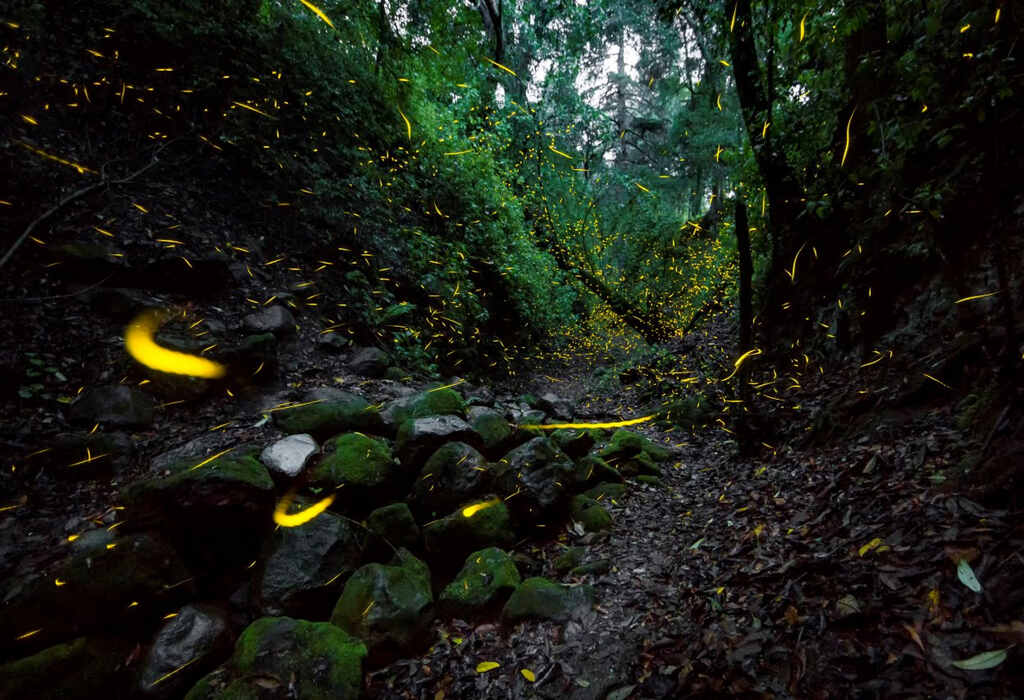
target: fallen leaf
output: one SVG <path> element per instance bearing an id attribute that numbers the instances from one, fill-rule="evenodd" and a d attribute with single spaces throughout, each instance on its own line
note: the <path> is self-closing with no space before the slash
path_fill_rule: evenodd
<path id="1" fill-rule="evenodd" d="M 964 660 L 953 661 L 952 665 L 958 668 L 966 670 L 984 670 L 996 667 L 1002 663 L 1007 657 L 1007 649 L 1000 649 L 981 653 Z"/>
<path id="2" fill-rule="evenodd" d="M 907 631 L 911 638 L 923 652 L 925 651 L 923 643 L 919 634 L 918 630 L 908 624 L 904 623 L 904 627 Z"/>
<path id="3" fill-rule="evenodd" d="M 484 673 L 489 671 L 500 667 L 499 663 L 492 661 L 480 662 L 476 667 L 476 671 L 479 673 Z"/>
<path id="4" fill-rule="evenodd" d="M 981 585 L 976 576 L 972 568 L 966 559 L 961 559 L 957 566 L 957 575 L 959 580 L 969 589 L 976 593 L 980 593 L 982 589 Z"/>
<path id="5" fill-rule="evenodd" d="M 521 669 L 520 673 L 525 679 L 531 683 L 535 681 L 535 676 L 534 672 L 528 669 Z"/>

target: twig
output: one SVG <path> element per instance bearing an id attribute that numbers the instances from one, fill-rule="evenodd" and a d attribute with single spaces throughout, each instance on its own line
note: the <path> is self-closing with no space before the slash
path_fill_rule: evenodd
<path id="1" fill-rule="evenodd" d="M 160 162 L 157 155 L 173 141 L 162 144 L 153 152 L 151 162 L 126 177 L 116 180 L 109 180 L 105 174 L 105 164 L 101 170 L 101 177 L 100 181 L 79 189 L 65 197 L 55 205 L 31 222 L 0 260 L 0 269 L 7 262 L 30 235 L 35 228 L 59 211 L 68 204 L 96 190 L 111 184 L 124 184 L 136 178 Z"/>

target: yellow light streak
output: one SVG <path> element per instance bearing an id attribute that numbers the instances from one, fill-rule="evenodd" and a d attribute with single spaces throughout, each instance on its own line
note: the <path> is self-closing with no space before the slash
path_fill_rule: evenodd
<path id="1" fill-rule="evenodd" d="M 483 59 L 488 62 L 502 70 L 507 72 L 513 76 L 518 77 L 516 73 L 509 68 L 493 60 L 486 56 L 483 56 Z"/>
<path id="2" fill-rule="evenodd" d="M 306 0 L 300 0 L 300 2 L 314 13 L 319 18 L 333 29 L 335 28 L 332 22 L 322 10 Z"/>
<path id="3" fill-rule="evenodd" d="M 310 521 L 326 510 L 335 500 L 335 493 L 330 495 L 305 509 L 289 515 L 287 511 L 291 504 L 295 494 L 294 489 L 285 494 L 277 504 L 273 516 L 274 522 L 283 527 L 295 527 Z"/>
<path id="4" fill-rule="evenodd" d="M 125 330 L 125 347 L 129 354 L 143 365 L 163 372 L 208 378 L 219 378 L 225 374 L 225 367 L 219 363 L 193 355 L 167 349 L 157 344 L 154 340 L 155 334 L 161 325 L 170 317 L 168 313 L 158 310 L 142 312 Z"/>
<path id="5" fill-rule="evenodd" d="M 261 115 L 271 119 L 276 119 L 273 116 L 256 108 L 238 101 L 233 101 L 232 104 L 244 108 Z"/>
<path id="6" fill-rule="evenodd" d="M 497 498 L 494 498 L 487 501 L 473 504 L 462 509 L 461 513 L 464 518 L 470 518 L 478 512 L 495 505 L 501 501 Z"/>
<path id="7" fill-rule="evenodd" d="M 407 130 L 407 137 L 411 142 L 411 124 L 409 120 L 400 108 L 398 111 L 402 118 L 406 126 Z"/>
<path id="8" fill-rule="evenodd" d="M 583 423 L 539 424 L 521 424 L 517 427 L 524 429 L 546 430 L 565 429 L 606 429 L 629 426 L 638 424 L 652 420 L 658 414 L 653 414 L 640 418 L 621 421 L 593 423 Z"/>
<path id="9" fill-rule="evenodd" d="M 843 155 L 841 159 L 841 168 L 845 163 L 850 145 L 850 129 L 853 117 L 856 111 L 856 107 L 855 106 L 848 120 L 845 133 L 846 139 Z"/>
<path id="10" fill-rule="evenodd" d="M 232 451 L 235 448 L 228 448 L 204 460 L 190 468 L 189 471 L 194 470 L 206 465 L 227 453 Z"/>
<path id="11" fill-rule="evenodd" d="M 738 371 L 743 362 L 749 358 L 762 354 L 762 350 L 755 348 L 744 353 L 735 361 L 733 373 L 718 381 L 726 381 L 732 378 Z"/>
<path id="12" fill-rule="evenodd" d="M 949 385 L 945 383 L 931 375 L 922 372 L 923 376 L 939 384 L 948 389 L 952 390 L 954 388 Z"/>
<path id="13" fill-rule="evenodd" d="M 997 292 L 990 292 L 977 295 L 970 296 L 962 298 L 954 302 L 954 304 L 958 304 L 969 301 L 990 297 L 999 293 Z"/>

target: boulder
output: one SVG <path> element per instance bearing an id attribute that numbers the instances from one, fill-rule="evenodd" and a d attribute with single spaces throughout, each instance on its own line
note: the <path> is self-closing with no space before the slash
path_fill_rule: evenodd
<path id="1" fill-rule="evenodd" d="M 572 419 L 574 412 L 574 407 L 571 401 L 550 392 L 542 395 L 536 402 L 536 407 L 560 421 L 566 422 Z"/>
<path id="2" fill-rule="evenodd" d="M 396 450 L 405 469 L 412 471 L 419 471 L 429 457 L 442 445 L 448 442 L 462 442 L 479 447 L 480 437 L 464 420 L 455 416 L 432 416 L 430 417 L 405 420 L 399 429 L 396 441 Z"/>
<path id="3" fill-rule="evenodd" d="M 365 642 L 369 651 L 369 662 L 374 665 L 387 663 L 399 656 L 416 656 L 429 641 L 430 624 L 434 610 L 429 571 L 427 565 L 402 548 L 390 564 L 368 564 L 359 569 L 349 578 L 331 616 L 331 623 Z"/>
<path id="4" fill-rule="evenodd" d="M 261 454 L 260 459 L 272 475 L 278 475 L 285 478 L 294 478 L 301 472 L 313 455 L 317 453 L 319 448 L 313 437 L 308 434 L 301 433 L 288 436 L 265 448 Z"/>
<path id="5" fill-rule="evenodd" d="M 557 518 L 568 495 L 568 487 L 572 485 L 575 467 L 571 461 L 548 437 L 537 437 L 509 452 L 495 467 L 497 489 L 508 498 L 509 506 L 522 522 L 535 522 Z"/>
<path id="6" fill-rule="evenodd" d="M 344 434 L 328 440 L 324 445 L 324 455 L 320 462 L 310 470 L 310 482 L 332 489 L 342 486 L 360 489 L 382 489 L 394 486 L 398 475 L 398 468 L 388 443 L 382 439 L 374 438 L 358 432 Z"/>
<path id="7" fill-rule="evenodd" d="M 428 520 L 450 512 L 460 505 L 473 500 L 489 488 L 491 480 L 488 463 L 481 453 L 469 445 L 461 442 L 449 442 L 437 449 L 428 459 L 413 486 L 410 501 L 420 515 Z"/>
<path id="8" fill-rule="evenodd" d="M 513 447 L 517 441 L 517 431 L 500 412 L 492 408 L 480 407 L 474 407 L 469 410 L 469 416 L 472 427 L 481 437 L 483 451 L 492 459 L 496 459 Z M 524 434 L 523 439 L 529 439 L 529 436 Z"/>
<path id="9" fill-rule="evenodd" d="M 213 575 L 247 565 L 256 558 L 262 546 L 262 535 L 267 534 L 273 526 L 272 515 L 275 501 L 274 484 L 266 469 L 257 459 L 258 448 L 242 446 L 212 459 L 184 459 L 170 466 L 171 475 L 132 483 L 122 490 L 127 530 L 153 529 L 162 533 L 200 574 Z"/>
<path id="10" fill-rule="evenodd" d="M 358 568 L 362 562 L 367 543 L 366 531 L 338 515 L 327 510 L 299 527 L 279 528 L 274 532 L 262 574 L 257 583 L 261 611 L 268 615 L 283 615 L 312 619 L 323 619 L 328 615 L 348 576 Z"/>
<path id="11" fill-rule="evenodd" d="M 70 405 L 68 417 L 71 422 L 84 425 L 93 425 L 97 423 L 128 428 L 145 428 L 152 425 L 154 417 L 155 403 L 153 398 L 139 389 L 123 385 L 89 387 Z"/>
<path id="12" fill-rule="evenodd" d="M 369 514 L 366 521 L 367 529 L 374 534 L 384 539 L 393 547 L 404 547 L 411 548 L 417 546 L 420 535 L 420 530 L 407 503 L 399 502 L 376 509 Z"/>
<path id="13" fill-rule="evenodd" d="M 382 350 L 372 347 L 356 348 L 348 362 L 349 368 L 356 374 L 367 377 L 383 377 L 390 364 L 389 355 Z"/>
<path id="14" fill-rule="evenodd" d="M 305 433 L 321 440 L 340 433 L 355 430 L 375 433 L 380 432 L 383 426 L 379 413 L 366 399 L 356 394 L 337 390 L 308 392 L 294 408 L 285 407 L 273 411 L 274 422 L 284 432 L 290 434 Z"/>
<path id="15" fill-rule="evenodd" d="M 274 305 L 247 315 L 243 319 L 243 327 L 246 331 L 256 333 L 272 333 L 277 336 L 294 333 L 296 324 L 294 317 L 286 307 L 279 305 Z"/>
<path id="16" fill-rule="evenodd" d="M 540 577 L 526 579 L 512 594 L 502 610 L 501 619 L 505 624 L 513 624 L 526 619 L 543 619 L 562 622 L 578 617 L 584 612 L 590 610 L 594 602 L 594 590 L 590 585 L 570 586 L 562 585 Z"/>
<path id="17" fill-rule="evenodd" d="M 231 651 L 233 639 L 225 614 L 221 610 L 208 606 L 198 606 L 189 604 L 178 610 L 159 630 L 140 670 L 137 685 L 140 696 L 152 698 L 164 698 L 181 697 L 196 681 L 215 667 L 220 660 Z"/>
<path id="18" fill-rule="evenodd" d="M 520 583 L 520 575 L 513 560 L 504 550 L 495 547 L 491 547 L 474 552 L 467 557 L 463 566 L 454 579 L 440 594 L 438 604 L 441 614 L 455 617 L 470 618 L 477 616 L 497 605 L 504 603 L 507 598 Z"/>
<path id="19" fill-rule="evenodd" d="M 512 526 L 508 509 L 502 500 L 494 498 L 470 504 L 438 520 L 426 524 L 423 529 L 426 551 L 448 560 L 461 558 L 477 549 L 490 546 L 509 546 L 515 542 L 516 536 Z M 475 508 L 471 506 L 487 504 L 482 508 Z"/>
<path id="20" fill-rule="evenodd" d="M 256 620 L 241 633 L 229 662 L 199 681 L 186 696 L 186 700 L 206 700 L 234 698 L 277 698 L 294 697 L 306 700 L 357 700 L 363 696 L 363 662 L 367 655 L 366 645 L 335 625 L 324 622 L 313 622 L 285 617 L 265 617 Z"/>

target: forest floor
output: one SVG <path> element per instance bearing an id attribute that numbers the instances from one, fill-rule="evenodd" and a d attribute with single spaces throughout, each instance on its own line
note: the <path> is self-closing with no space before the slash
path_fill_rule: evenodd
<path id="1" fill-rule="evenodd" d="M 961 437 L 943 412 L 920 415 L 904 427 L 904 439 L 886 442 L 867 434 L 851 443 L 806 449 L 782 448 L 766 458 L 740 460 L 728 433 L 709 427 L 690 435 L 641 426 L 638 430 L 673 451 L 662 477 L 665 486 L 635 485 L 620 502 L 607 504 L 615 524 L 608 534 L 580 534 L 570 527 L 551 540 L 529 546 L 539 575 L 557 577 L 553 561 L 569 547 L 584 546 L 584 560 L 603 572 L 569 581 L 596 585 L 598 605 L 588 617 L 567 624 L 531 623 L 508 630 L 496 625 L 440 625 L 436 644 L 423 659 L 400 662 L 371 674 L 371 697 L 447 698 L 543 698 L 812 697 L 1021 697 L 1024 669 L 1009 660 L 993 670 L 960 668 L 953 664 L 1024 641 L 1022 531 L 1018 513 L 988 509 L 928 477 L 923 461 L 950 458 L 961 449 Z M 962 559 L 980 582 L 979 593 L 957 571 Z M 474 669 L 481 661 L 497 661 L 499 669 L 478 675 Z M 615 420 L 593 404 L 586 420 Z M 984 667 L 1000 656 L 979 656 L 966 666 Z M 629 405 L 630 389 L 606 403 Z M 536 681 L 526 681 L 520 670 L 532 671 Z"/>
<path id="2" fill-rule="evenodd" d="M 966 497 L 956 486 L 931 479 L 936 464 L 956 463 L 966 446 L 946 409 L 910 414 L 898 431 L 868 431 L 835 445 L 800 447 L 783 444 L 755 459 L 738 459 L 729 434 L 712 425 L 688 433 L 638 425 L 638 431 L 671 449 L 659 485 L 634 483 L 622 500 L 606 504 L 615 524 L 606 534 L 583 534 L 568 523 L 545 541 L 523 541 L 517 549 L 530 561 L 523 573 L 595 585 L 597 605 L 582 618 L 565 623 L 529 622 L 510 628 L 494 623 L 435 622 L 436 642 L 423 657 L 403 660 L 366 674 L 369 698 L 661 698 L 731 696 L 754 697 L 1021 697 L 1024 669 L 1014 645 L 1024 641 L 1024 538 L 1019 512 L 990 509 Z M 133 435 L 135 458 L 110 479 L 71 479 L 19 460 L 54 441 L 66 427 L 52 398 L 6 396 L 0 419 L 0 439 L 20 470 L 4 470 L 0 486 L 4 503 L 20 507 L 0 513 L 0 574 L 6 579 L 47 565 L 64 552 L 55 546 L 87 521 L 102 518 L 117 501 L 119 487 L 146 473 L 150 458 L 197 439 L 211 452 L 241 441 L 269 441 L 276 433 L 271 425 L 258 426 L 258 402 L 245 396 L 210 396 L 160 418 L 160 429 Z M 0 326 L 11 348 L 32 349 L 70 385 L 115 382 L 122 350 L 117 323 L 98 326 L 87 296 L 11 306 Z M 559 368 L 521 379 L 525 389 L 553 391 L 578 401 L 578 421 L 620 419 L 632 407 L 639 416 L 646 408 L 630 386 L 604 398 L 589 394 L 588 371 L 570 361 Z M 393 383 L 348 376 L 337 361 L 324 359 L 310 338 L 299 337 L 281 351 L 289 353 L 281 387 L 356 386 L 372 401 L 391 398 Z M 569 580 L 555 572 L 553 561 L 569 547 L 583 547 L 583 564 L 593 564 L 595 573 Z M 475 668 L 486 660 L 499 667 L 480 674 Z M 1010 658 L 1001 663 L 997 652 L 1009 648 Z"/>

